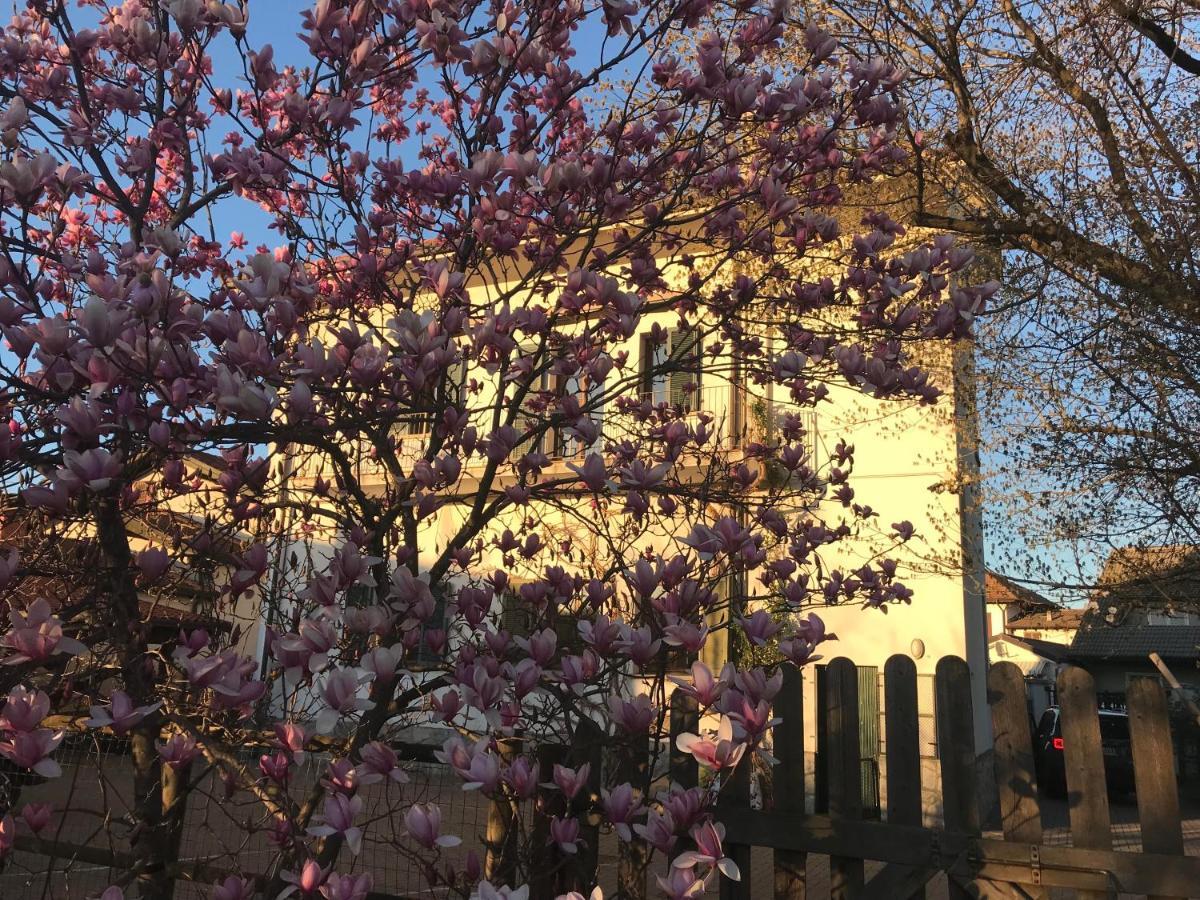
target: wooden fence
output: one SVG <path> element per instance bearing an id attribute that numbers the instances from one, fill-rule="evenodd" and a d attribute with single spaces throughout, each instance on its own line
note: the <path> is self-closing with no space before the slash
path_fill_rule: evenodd
<path id="1" fill-rule="evenodd" d="M 906 656 L 894 656 L 884 668 L 886 797 L 883 822 L 864 819 L 861 797 L 857 670 L 851 661 L 837 658 L 828 664 L 821 690 L 827 745 L 820 748 L 817 777 L 826 781 L 829 814 L 805 814 L 804 712 L 799 673 L 791 670 L 777 699 L 773 754 L 782 762 L 774 769 L 770 793 L 759 809 L 751 808 L 748 771 L 744 762 L 725 789 L 717 817 L 725 824 L 727 851 L 744 873 L 740 882 L 722 882 L 722 898 L 744 900 L 754 891 L 749 848 L 766 846 L 774 851 L 773 896 L 779 900 L 806 898 L 806 854 L 828 854 L 831 898 L 924 898 L 927 884 L 941 871 L 948 875 L 949 897 L 1047 897 L 1050 888 L 1073 889 L 1081 899 L 1133 894 L 1159 898 L 1200 897 L 1200 858 L 1184 856 L 1183 834 L 1165 695 L 1157 679 L 1134 679 L 1127 695 L 1143 853 L 1113 851 L 1101 736 L 1092 676 L 1077 667 L 1064 669 L 1058 682 L 1072 846 L 1047 846 L 1043 834 L 1025 683 L 1019 668 L 1008 662 L 993 665 L 988 676 L 988 698 L 994 730 L 994 764 L 999 800 L 1000 836 L 984 837 L 981 819 L 970 679 L 967 665 L 956 656 L 940 659 L 935 675 L 937 742 L 941 781 L 942 827 L 924 827 L 915 664 Z M 696 713 L 678 693 L 672 731 L 696 731 Z M 639 876 L 622 878 L 621 893 L 629 897 L 645 897 L 647 885 Z M 677 755 L 673 777 L 686 783 L 695 776 L 694 768 Z M 883 863 L 868 880 L 865 860 Z"/>
<path id="2" fill-rule="evenodd" d="M 994 731 L 993 761 L 999 802 L 998 833 L 983 833 L 969 670 L 963 660 L 949 656 L 938 663 L 935 676 L 936 740 L 940 770 L 940 826 L 927 827 L 925 806 L 937 785 L 923 785 L 916 665 L 907 656 L 895 656 L 883 668 L 885 793 L 880 810 L 864 811 L 858 669 L 847 659 L 832 660 L 819 683 L 823 746 L 806 749 L 802 680 L 799 671 L 786 666 L 783 686 L 776 699 L 773 753 L 779 760 L 756 808 L 752 806 L 750 760 L 744 760 L 724 787 L 716 815 L 726 828 L 726 851 L 742 870 L 741 882 L 721 881 L 722 900 L 744 900 L 769 894 L 776 900 L 802 900 L 809 896 L 809 854 L 827 856 L 832 900 L 924 898 L 931 878 L 946 873 L 950 898 L 1047 898 L 1051 889 L 1068 889 L 1087 899 L 1129 894 L 1160 898 L 1200 897 L 1200 857 L 1185 856 L 1167 704 L 1160 682 L 1147 677 L 1131 681 L 1127 701 L 1143 853 L 1113 850 L 1096 692 L 1090 675 L 1077 668 L 1063 669 L 1058 684 L 1072 845 L 1048 845 L 1044 839 L 1024 678 L 1011 662 L 993 665 L 988 676 L 988 699 Z M 598 823 L 583 810 L 585 850 L 568 861 L 555 852 L 546 834 L 549 816 L 566 812 L 561 794 L 544 788 L 532 826 L 535 846 L 546 857 L 528 861 L 531 900 L 547 900 L 568 889 L 587 893 L 600 864 Z M 593 763 L 589 795 L 599 790 L 602 767 L 616 779 L 638 781 L 649 777 L 650 747 L 626 751 L 601 766 L 601 742 L 592 736 L 575 747 L 537 747 L 541 782 L 549 782 L 554 763 Z M 514 830 L 524 827 L 513 807 L 496 800 L 487 818 L 485 871 L 498 884 L 515 877 Z M 628 900 L 651 896 L 651 853 L 637 837 L 617 844 L 617 897 Z M 695 759 L 677 750 L 674 737 L 699 727 L 695 702 L 678 691 L 672 696 L 670 778 L 688 787 L 700 781 Z M 69 846 L 18 836 L 17 847 L 30 852 L 62 856 L 104 867 L 130 868 L 135 862 L 107 847 Z M 773 882 L 756 888 L 750 853 L 755 846 L 773 850 Z M 227 873 L 207 863 L 180 865 L 182 882 L 210 883 Z M 805 750 L 818 751 L 817 784 L 806 784 Z M 808 794 L 825 797 L 827 813 L 806 814 Z M 372 893 L 368 900 L 394 900 L 403 895 Z"/>

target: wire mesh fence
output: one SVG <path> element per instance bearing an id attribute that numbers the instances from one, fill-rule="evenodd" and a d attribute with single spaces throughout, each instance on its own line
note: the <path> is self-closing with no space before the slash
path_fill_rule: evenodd
<path id="1" fill-rule="evenodd" d="M 41 834 L 45 845 L 61 848 L 57 855 L 16 849 L 0 874 L 0 896 L 7 900 L 85 900 L 96 896 L 129 869 L 103 864 L 104 856 L 127 854 L 132 836 L 129 812 L 134 802 L 133 768 L 127 742 L 117 739 L 68 741 L 56 755 L 64 773 L 53 781 L 19 776 L 12 784 L 15 813 L 29 802 L 48 803 L 54 808 L 51 823 Z M 343 850 L 337 867 L 340 872 L 371 872 L 375 892 L 411 897 L 423 893 L 427 883 L 420 851 L 404 838 L 402 811 L 411 802 L 436 802 L 443 812 L 442 833 L 460 835 L 464 843 L 445 852 L 442 861 L 461 866 L 472 849 L 483 859 L 489 801 L 476 792 L 463 791 L 462 782 L 445 764 L 411 761 L 404 766 L 410 781 L 401 785 L 389 782 L 360 786 L 357 794 L 365 801 L 361 821 L 366 837 L 357 856 Z M 278 834 L 259 799 L 244 791 L 230 791 L 217 773 L 197 771 L 197 781 L 189 796 L 179 855 L 181 863 L 202 863 L 233 874 L 260 874 L 267 871 L 279 852 Z M 308 754 L 296 768 L 288 792 L 300 805 L 319 791 L 330 760 L 321 754 Z M 208 900 L 212 886 L 180 880 L 176 888 L 176 900 Z M 264 748 L 242 749 L 241 760 L 253 769 Z"/>

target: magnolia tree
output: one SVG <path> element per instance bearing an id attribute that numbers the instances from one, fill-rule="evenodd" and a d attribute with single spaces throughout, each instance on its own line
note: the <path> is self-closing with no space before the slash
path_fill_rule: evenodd
<path id="1" fill-rule="evenodd" d="M 297 60 L 254 41 L 249 2 L 31 2 L 4 27 L 0 255 L 6 552 L 0 570 L 9 624 L 2 639 L 4 792 L 0 844 L 12 867 L 42 864 L 13 846 L 71 859 L 61 826 L 113 850 L 106 897 L 169 898 L 181 876 L 210 882 L 213 898 L 361 898 L 380 880 L 373 850 L 409 859 L 427 887 L 466 897 L 591 890 L 598 840 L 620 843 L 622 893 L 639 895 L 651 871 L 668 897 L 692 896 L 720 872 L 736 877 L 710 809 L 734 766 L 768 763 L 772 705 L 785 667 L 805 665 L 827 635 L 808 607 L 839 601 L 878 607 L 910 597 L 887 558 L 848 572 L 821 564 L 821 554 L 870 527 L 906 541 L 912 527 L 882 525 L 852 490 L 853 448 L 842 444 L 817 468 L 800 414 L 841 381 L 883 400 L 935 401 L 938 391 L 907 358 L 908 341 L 961 337 L 988 290 L 950 284 L 971 256 L 942 239 L 901 249 L 902 228 L 881 213 L 847 224 L 838 205 L 903 160 L 894 143 L 896 69 L 844 56 L 819 29 L 785 26 L 783 3 L 323 0 L 292 22 L 267 3 Z M 124 815 L 38 800 L 60 774 L 61 743 L 98 746 L 128 747 Z M 491 807 L 486 846 L 447 827 L 437 798 L 415 790 L 400 735 L 440 733 L 440 760 Z M 788 400 L 793 410 L 740 440 L 692 399 L 702 378 Z M 677 743 L 703 770 L 693 785 L 662 776 L 669 691 L 694 700 L 701 726 Z M 201 817 L 225 842 L 219 854 L 183 865 L 179 843 Z M 756 650 L 720 667 L 699 662 L 730 622 Z M 166 638 L 151 625 L 160 606 L 205 612 Z M 260 239 L 217 233 L 216 223 L 264 222 Z M 662 398 L 644 390 L 655 377 L 672 385 Z"/>

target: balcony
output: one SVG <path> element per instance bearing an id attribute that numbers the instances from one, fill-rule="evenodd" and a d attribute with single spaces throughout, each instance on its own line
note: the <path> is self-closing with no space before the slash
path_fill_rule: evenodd
<path id="1" fill-rule="evenodd" d="M 779 421 L 788 413 L 802 416 L 811 454 L 815 453 L 817 445 L 816 415 L 813 410 L 798 410 L 749 393 L 739 386 L 722 383 L 677 394 L 674 404 L 682 408 L 684 420 L 694 422 L 706 418 L 717 449 L 735 450 L 753 442 L 767 442 L 777 437 Z M 599 420 L 602 436 L 595 447 L 633 437 L 639 430 L 628 415 L 617 411 L 614 404 L 608 404 L 592 415 Z M 542 436 L 543 450 L 552 460 L 575 459 L 583 456 L 591 449 L 570 433 L 556 429 Z M 399 463 L 407 470 L 426 454 L 430 437 L 429 432 L 413 430 L 411 426 L 406 426 L 397 434 Z M 669 403 L 667 386 L 662 385 L 638 395 L 639 400 L 655 405 Z"/>

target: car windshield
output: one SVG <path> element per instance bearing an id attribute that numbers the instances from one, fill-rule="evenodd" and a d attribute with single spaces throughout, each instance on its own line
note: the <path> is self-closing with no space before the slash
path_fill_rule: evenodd
<path id="1" fill-rule="evenodd" d="M 1109 740 L 1129 740 L 1130 735 L 1127 716 L 1100 715 L 1100 730 L 1102 739 Z"/>

